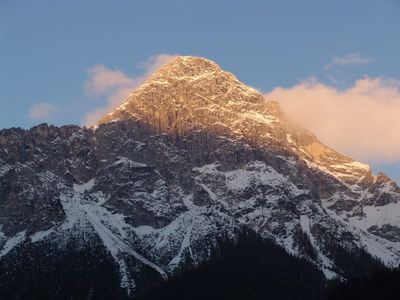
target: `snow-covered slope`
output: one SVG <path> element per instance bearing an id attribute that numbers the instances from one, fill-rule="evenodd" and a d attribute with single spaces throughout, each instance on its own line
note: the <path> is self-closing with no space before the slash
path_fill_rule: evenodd
<path id="1" fill-rule="evenodd" d="M 313 134 L 290 124 L 275 102 L 265 100 L 261 94 L 238 81 L 236 77 L 209 60 L 195 57 L 179 57 L 158 70 L 117 109 L 99 121 L 98 127 L 90 129 L 73 126 L 54 127 L 43 124 L 29 130 L 11 129 L 0 131 L 0 259 L 5 260 L 22 247 L 44 242 L 67 248 L 68 240 L 75 239 L 82 248 L 98 239 L 118 266 L 121 286 L 130 293 L 136 293 L 143 269 L 149 269 L 161 278 L 170 277 L 189 264 L 197 265 L 207 260 L 220 240 L 235 240 L 242 230 L 250 230 L 282 247 L 289 253 L 305 259 L 319 268 L 328 279 L 348 276 L 341 256 L 357 257 L 364 251 L 391 267 L 400 264 L 400 191 L 396 184 L 383 174 L 372 175 L 368 166 L 340 154 L 319 142 Z"/>

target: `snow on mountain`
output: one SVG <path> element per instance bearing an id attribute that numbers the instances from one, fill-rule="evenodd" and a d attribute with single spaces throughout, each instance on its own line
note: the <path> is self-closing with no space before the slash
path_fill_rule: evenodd
<path id="1" fill-rule="evenodd" d="M 289 253 L 305 259 L 319 268 L 327 278 L 346 277 L 346 269 L 340 262 L 340 250 L 353 256 L 358 251 L 365 251 L 391 268 L 400 264 L 400 188 L 384 174 L 372 175 L 370 168 L 323 145 L 312 133 L 293 125 L 285 117 L 276 102 L 266 101 L 258 91 L 243 84 L 232 74 L 224 71 L 214 62 L 199 57 L 178 57 L 154 73 L 145 83 L 131 94 L 121 106 L 101 120 L 95 129 L 64 126 L 59 128 L 42 124 L 29 130 L 9 129 L 0 131 L 0 239 L 1 259 L 5 259 L 22 245 L 47 242 L 63 249 L 71 238 L 78 238 L 81 248 L 98 238 L 119 267 L 121 287 L 134 294 L 143 270 L 149 268 L 162 278 L 170 277 L 189 263 L 198 265 L 207 260 L 221 239 L 235 240 L 242 229 L 250 230 L 282 247 Z"/>

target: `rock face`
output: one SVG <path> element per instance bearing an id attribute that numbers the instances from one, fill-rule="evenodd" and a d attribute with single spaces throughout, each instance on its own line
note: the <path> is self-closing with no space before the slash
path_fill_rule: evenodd
<path id="1" fill-rule="evenodd" d="M 6 261 L 21 250 L 38 245 L 63 249 L 72 239 L 77 247 L 85 248 L 95 242 L 111 256 L 118 270 L 121 287 L 132 295 L 140 290 L 144 270 L 149 270 L 153 277 L 168 278 L 190 265 L 198 265 L 206 261 L 220 240 L 236 240 L 240 231 L 249 230 L 285 249 L 288 253 L 305 259 L 322 271 L 327 279 L 348 276 L 349 269 L 343 261 L 343 256 L 356 257 L 362 252 L 390 267 L 400 264 L 400 188 L 384 174 L 372 175 L 368 166 L 340 154 L 319 142 L 313 134 L 290 124 L 281 111 L 278 104 L 264 99 L 260 93 L 238 81 L 234 75 L 224 71 L 214 62 L 198 57 L 178 57 L 154 73 L 144 84 L 131 94 L 121 106 L 101 120 L 96 128 L 82 128 L 75 126 L 54 127 L 43 124 L 27 130 L 13 128 L 0 131 L 0 260 Z"/>

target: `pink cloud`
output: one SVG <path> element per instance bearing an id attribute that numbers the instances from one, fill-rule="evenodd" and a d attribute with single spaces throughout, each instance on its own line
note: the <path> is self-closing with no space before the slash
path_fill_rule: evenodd
<path id="1" fill-rule="evenodd" d="M 110 69 L 100 63 L 88 69 L 88 76 L 87 80 L 84 85 L 85 86 L 85 90 L 88 94 L 97 95 L 101 95 L 108 92 L 113 90 L 113 89 L 125 86 L 131 86 L 135 84 L 135 79 L 130 78 L 121 71 L 116 69 Z"/>
<path id="2" fill-rule="evenodd" d="M 326 144 L 346 154 L 361 160 L 373 162 L 392 162 L 400 160 L 400 82 L 393 80 L 387 80 L 380 78 L 366 78 L 355 81 L 354 85 L 344 90 L 339 90 L 334 87 L 323 84 L 315 79 L 308 80 L 290 88 L 276 88 L 264 96 L 268 99 L 277 100 L 281 105 L 283 110 L 291 119 L 312 131 Z"/>

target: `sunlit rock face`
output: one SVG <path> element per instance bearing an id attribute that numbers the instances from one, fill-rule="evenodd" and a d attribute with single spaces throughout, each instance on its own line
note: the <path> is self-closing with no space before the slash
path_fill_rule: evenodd
<path id="1" fill-rule="evenodd" d="M 19 251 L 40 246 L 68 251 L 70 241 L 82 248 L 95 244 L 112 258 L 118 271 L 121 287 L 132 295 L 141 290 L 144 269 L 154 278 L 168 278 L 190 265 L 199 265 L 210 257 L 211 252 L 221 240 L 235 240 L 240 232 L 250 229 L 263 239 L 271 240 L 291 254 L 304 258 L 321 270 L 328 279 L 348 276 L 349 268 L 343 262 L 343 253 L 357 261 L 362 251 L 392 267 L 400 263 L 400 191 L 394 182 L 383 174 L 373 175 L 368 166 L 340 154 L 319 142 L 313 134 L 290 123 L 281 111 L 277 103 L 264 98 L 258 91 L 243 84 L 232 74 L 224 71 L 215 63 L 203 58 L 178 57 L 158 70 L 140 87 L 129 96 L 120 107 L 100 120 L 96 128 L 82 128 L 75 126 L 54 127 L 43 124 L 29 130 L 9 129 L 0 131 L 0 255 L 3 262 L 10 260 Z"/>

